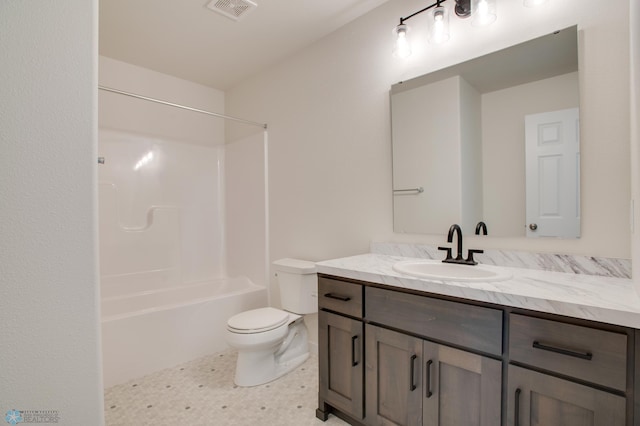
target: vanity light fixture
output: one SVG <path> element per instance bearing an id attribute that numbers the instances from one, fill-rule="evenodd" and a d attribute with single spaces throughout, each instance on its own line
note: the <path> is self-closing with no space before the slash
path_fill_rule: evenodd
<path id="1" fill-rule="evenodd" d="M 406 37 L 409 27 L 405 24 L 399 24 L 394 30 L 397 36 L 396 44 L 394 48 L 394 56 L 401 58 L 408 58 L 411 54 L 411 49 L 408 41 Z"/>
<path id="2" fill-rule="evenodd" d="M 428 21 L 429 43 L 443 43 L 450 39 L 449 24 L 449 13 L 448 9 L 441 5 L 448 0 L 437 0 L 436 2 L 412 14 L 405 17 L 401 17 L 399 25 L 394 28 L 394 33 L 397 37 L 394 51 L 394 55 L 398 57 L 405 58 L 411 54 L 411 50 L 407 36 L 409 28 L 404 22 L 426 11 L 430 11 Z M 456 3 L 453 9 L 457 17 L 464 18 L 473 17 L 472 21 L 472 25 L 477 26 L 484 26 L 489 25 L 496 20 L 496 0 L 452 0 Z"/>
<path id="3" fill-rule="evenodd" d="M 473 16 L 472 23 L 473 26 L 487 26 L 494 22 L 497 18 L 496 9 L 496 0 L 472 0 L 472 6 L 471 8 Z"/>
<path id="4" fill-rule="evenodd" d="M 449 38 L 449 14 L 447 9 L 440 5 L 438 5 L 430 11 L 430 14 L 428 22 L 429 34 L 429 43 L 441 43 L 446 42 Z"/>

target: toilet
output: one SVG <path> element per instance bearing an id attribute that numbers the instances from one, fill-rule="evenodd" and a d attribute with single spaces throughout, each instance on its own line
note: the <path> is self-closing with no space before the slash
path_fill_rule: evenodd
<path id="1" fill-rule="evenodd" d="M 227 343 L 238 351 L 238 355 L 234 381 L 239 386 L 257 386 L 274 380 L 295 369 L 309 357 L 308 333 L 302 315 L 317 312 L 317 279 L 315 263 L 307 261 L 287 258 L 278 260 L 273 263 L 276 273 L 280 290 L 282 310 L 271 307 L 260 308 L 240 313 L 228 319 L 226 337 Z"/>

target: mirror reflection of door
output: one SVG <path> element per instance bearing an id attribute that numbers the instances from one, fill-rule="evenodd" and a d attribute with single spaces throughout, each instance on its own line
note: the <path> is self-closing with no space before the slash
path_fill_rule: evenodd
<path id="1" fill-rule="evenodd" d="M 525 116 L 526 188 L 526 229 L 527 237 L 534 238 L 543 237 L 580 238 L 580 177 L 579 108 L 561 110 L 529 115 Z"/>

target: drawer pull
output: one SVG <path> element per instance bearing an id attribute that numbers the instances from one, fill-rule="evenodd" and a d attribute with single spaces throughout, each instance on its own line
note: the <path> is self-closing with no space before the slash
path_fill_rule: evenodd
<path id="1" fill-rule="evenodd" d="M 351 300 L 352 299 L 348 296 L 337 294 L 332 293 L 328 293 L 323 296 L 325 297 L 346 302 Z"/>
<path id="2" fill-rule="evenodd" d="M 541 343 L 537 341 L 533 341 L 533 348 L 544 350 L 561 354 L 578 358 L 586 360 L 591 360 L 593 356 L 591 352 L 578 352 L 546 345 Z"/>
<path id="3" fill-rule="evenodd" d="M 514 426 L 519 426 L 520 424 L 520 412 L 519 414 L 520 408 L 520 399 L 521 389 L 517 388 L 515 391 L 515 395 L 514 414 Z"/>
<path id="4" fill-rule="evenodd" d="M 416 356 L 415 354 L 411 356 L 410 363 L 410 391 L 413 391 L 418 388 L 415 384 L 414 380 L 415 372 L 415 361 L 417 358 L 417 354 Z"/>
<path id="5" fill-rule="evenodd" d="M 352 336 L 351 341 L 352 339 L 351 346 L 352 362 L 352 366 L 354 367 L 358 365 L 358 360 L 357 362 L 355 358 L 356 346 L 356 340 L 358 339 L 358 335 L 354 335 L 356 336 Z"/>
<path id="6" fill-rule="evenodd" d="M 430 360 L 426 362 L 426 398 L 430 398 L 433 394 L 431 390 L 431 367 L 434 361 Z"/>

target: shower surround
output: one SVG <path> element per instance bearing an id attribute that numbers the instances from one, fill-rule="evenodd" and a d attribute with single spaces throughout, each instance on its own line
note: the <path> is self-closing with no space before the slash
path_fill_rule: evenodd
<path id="1" fill-rule="evenodd" d="M 99 168 L 99 190 L 100 260 L 104 380 L 107 387 L 165 368 L 225 349 L 224 332 L 227 318 L 241 311 L 267 306 L 267 291 L 262 283 L 256 283 L 245 276 L 230 277 L 226 269 L 224 203 L 225 145 L 205 147 L 134 133 L 108 129 L 99 129 L 99 155 L 106 160 Z"/>

